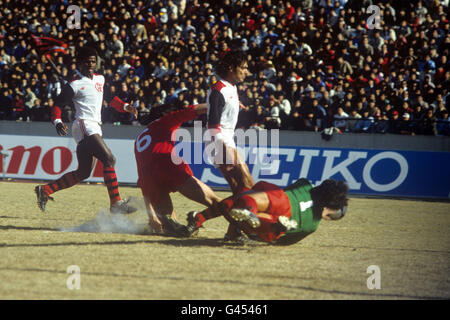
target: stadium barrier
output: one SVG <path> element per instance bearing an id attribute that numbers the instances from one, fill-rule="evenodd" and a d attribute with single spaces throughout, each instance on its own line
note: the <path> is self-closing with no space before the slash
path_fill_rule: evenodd
<path id="1" fill-rule="evenodd" d="M 301 177 L 306 177 L 315 184 L 328 178 L 343 179 L 348 182 L 351 194 L 358 195 L 450 199 L 450 137 L 409 136 L 374 134 L 335 134 L 330 141 L 322 139 L 320 133 L 279 131 L 280 146 L 276 148 L 269 146 L 253 145 L 239 146 L 256 181 L 265 180 L 284 187 Z M 70 137 L 58 137 L 52 125 L 45 123 L 21 123 L 0 121 L 0 151 L 7 157 L 0 157 L 0 174 L 6 178 L 42 180 L 54 180 L 66 172 L 76 169 L 77 163 L 75 151 L 76 147 L 75 141 Z M 104 139 L 117 159 L 116 169 L 119 182 L 134 185 L 138 179 L 134 154 L 134 140 L 144 127 L 104 125 Z M 213 188 L 227 188 L 227 184 L 217 169 L 203 156 L 201 161 L 192 161 L 191 156 L 196 152 L 204 152 L 204 145 L 194 133 L 194 128 L 186 128 L 192 135 L 192 141 L 183 140 L 177 144 L 177 152 L 189 161 L 195 175 Z M 91 176 L 87 181 L 102 182 L 102 165 L 98 161 Z"/>

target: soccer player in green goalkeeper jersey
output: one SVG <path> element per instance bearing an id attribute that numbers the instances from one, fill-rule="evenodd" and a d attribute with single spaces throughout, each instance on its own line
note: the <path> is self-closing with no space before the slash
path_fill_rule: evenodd
<path id="1" fill-rule="evenodd" d="M 237 224 L 245 233 L 253 238 L 267 242 L 286 245 L 296 243 L 315 231 L 322 219 L 328 221 L 341 219 L 347 211 L 348 196 L 348 187 L 345 182 L 329 179 L 324 181 L 314 188 L 308 180 L 302 178 L 283 189 L 273 184 L 263 181 L 258 182 L 252 189 L 234 197 L 227 198 L 220 203 L 220 212 L 207 209 L 201 212 L 189 212 L 187 229 L 194 235 L 206 220 L 222 215 L 232 224 Z"/>

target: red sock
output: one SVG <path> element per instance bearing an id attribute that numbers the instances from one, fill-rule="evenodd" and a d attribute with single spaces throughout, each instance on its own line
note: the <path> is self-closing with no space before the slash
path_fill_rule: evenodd
<path id="1" fill-rule="evenodd" d="M 223 200 L 219 203 L 217 207 L 205 209 L 205 210 L 196 214 L 196 225 L 197 227 L 201 227 L 204 222 L 222 215 L 224 210 L 227 213 L 232 206 L 233 204 L 232 196 L 228 198 Z"/>
<path id="2" fill-rule="evenodd" d="M 103 173 L 105 185 L 107 186 L 109 196 L 111 204 L 113 204 L 121 200 L 120 194 L 119 193 L 117 177 L 114 167 L 104 167 Z"/>
<path id="3" fill-rule="evenodd" d="M 275 234 L 272 228 L 272 226 L 277 222 L 273 220 L 275 219 L 270 219 L 262 217 L 259 217 L 259 218 L 261 225 L 255 230 L 260 237 L 265 241 L 267 242 L 271 242 L 279 238 L 280 236 L 279 234 Z"/>
<path id="4" fill-rule="evenodd" d="M 251 196 L 247 195 L 243 195 L 239 197 L 235 203 L 234 207 L 239 208 L 244 208 L 249 210 L 255 214 L 259 213 L 258 212 L 258 207 L 256 202 Z"/>
<path id="5" fill-rule="evenodd" d="M 80 181 L 77 174 L 73 170 L 72 172 L 68 172 L 58 179 L 48 184 L 43 186 L 42 188 L 47 195 L 49 195 L 60 190 L 65 189 L 71 187 L 76 184 Z"/>
<path id="6" fill-rule="evenodd" d="M 208 209 L 205 210 L 201 212 L 198 212 L 195 216 L 195 223 L 197 228 L 200 228 L 202 225 L 207 219 L 205 217 L 205 211 L 210 210 Z"/>
<path id="7" fill-rule="evenodd" d="M 225 213 L 229 212 L 234 205 L 234 196 L 227 198 L 221 201 L 219 205 L 219 210 L 220 210 L 222 215 Z"/>

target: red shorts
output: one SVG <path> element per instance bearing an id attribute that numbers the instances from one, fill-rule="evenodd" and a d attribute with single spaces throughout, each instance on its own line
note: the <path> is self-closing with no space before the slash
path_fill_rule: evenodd
<path id="1" fill-rule="evenodd" d="M 289 199 L 283 189 L 273 184 L 264 181 L 260 181 L 253 186 L 251 190 L 258 191 L 262 191 L 266 193 L 269 199 L 269 207 L 266 211 L 266 213 L 270 214 L 273 218 L 276 223 L 279 216 L 283 215 L 291 218 L 291 207 Z"/>
<path id="2" fill-rule="evenodd" d="M 258 235 L 266 242 L 271 242 L 279 238 L 283 234 L 275 234 L 272 230 L 271 225 L 278 222 L 278 217 L 282 215 L 284 216 L 291 217 L 291 207 L 289 199 L 283 189 L 273 184 L 263 181 L 259 181 L 251 190 L 258 191 L 264 191 L 268 195 L 269 201 L 269 207 L 266 211 L 266 213 L 270 214 L 270 218 L 260 218 L 261 226 L 255 230 Z"/>
<path id="3" fill-rule="evenodd" d="M 141 189 L 144 197 L 154 204 L 157 204 L 166 198 L 169 193 L 177 191 L 179 186 L 192 176 L 194 175 L 189 165 L 183 161 L 179 164 L 174 164 L 170 154 L 162 154 L 160 155 L 154 155 L 150 161 L 146 162 L 144 166 L 138 163 L 138 170 L 139 176 L 138 185 Z"/>

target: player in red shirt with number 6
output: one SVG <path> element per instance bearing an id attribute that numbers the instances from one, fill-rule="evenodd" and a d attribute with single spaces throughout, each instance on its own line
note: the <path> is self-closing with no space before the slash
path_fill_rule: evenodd
<path id="1" fill-rule="evenodd" d="M 221 200 L 211 188 L 195 177 L 189 165 L 181 158 L 175 154 L 175 133 L 182 123 L 195 119 L 198 115 L 206 113 L 206 104 L 201 104 L 181 109 L 175 105 L 165 105 L 152 108 L 149 115 L 149 124 L 135 140 L 135 154 L 138 172 L 138 185 L 141 189 L 146 203 L 150 226 L 154 232 L 177 236 L 189 236 L 191 233 L 177 221 L 170 196 L 170 192 L 178 192 L 190 199 L 206 206 L 211 210 L 217 210 L 216 206 Z"/>

